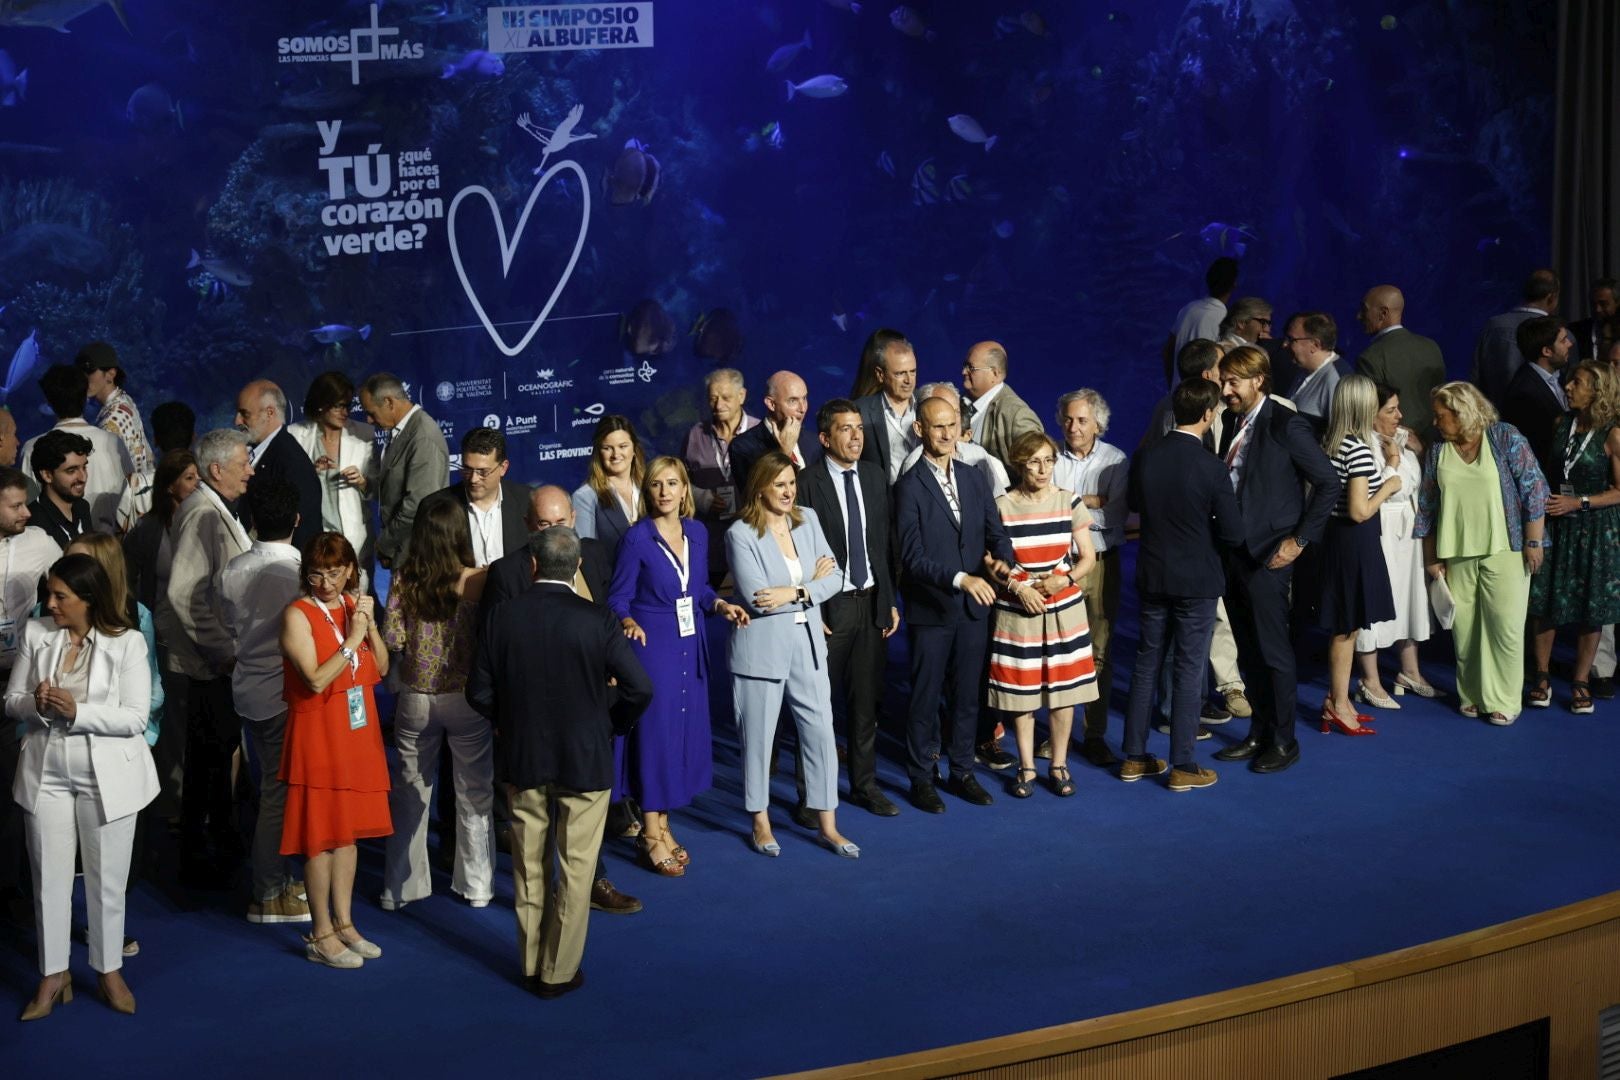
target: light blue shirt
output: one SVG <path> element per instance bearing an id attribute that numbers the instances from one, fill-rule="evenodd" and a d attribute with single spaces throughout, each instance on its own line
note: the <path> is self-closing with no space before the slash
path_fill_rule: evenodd
<path id="1" fill-rule="evenodd" d="M 1089 495 L 1102 497 L 1102 507 L 1089 511 L 1092 520 L 1091 539 L 1098 554 L 1118 547 L 1124 540 L 1124 524 L 1127 514 L 1128 460 L 1124 452 L 1098 438 L 1088 456 L 1081 457 L 1065 447 L 1059 453 L 1053 471 L 1053 486 L 1072 492 L 1077 498 Z"/>

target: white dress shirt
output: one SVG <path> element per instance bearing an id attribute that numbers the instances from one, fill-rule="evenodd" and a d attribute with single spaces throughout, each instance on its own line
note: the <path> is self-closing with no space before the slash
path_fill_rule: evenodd
<path id="1" fill-rule="evenodd" d="M 488 510 L 480 510 L 469 498 L 468 505 L 469 525 L 476 567 L 487 567 L 505 554 L 502 515 L 503 489 L 497 484 L 495 504 Z"/>
<path id="2" fill-rule="evenodd" d="M 830 474 L 840 509 L 840 520 L 835 527 L 843 530 L 847 538 L 848 526 L 852 519 L 851 510 L 846 500 L 844 473 L 853 473 L 856 506 L 853 513 L 857 515 L 863 541 L 867 534 L 864 494 L 861 490 L 857 463 L 846 467 L 834 462 L 829 455 L 822 458 Z M 868 543 L 866 549 L 867 572 L 864 580 L 856 581 L 849 578 L 848 555 L 846 551 L 846 565 L 843 570 L 845 580 L 844 591 L 858 590 L 871 587 L 875 582 L 871 569 L 871 551 Z M 830 531 L 824 524 L 824 532 Z"/>
<path id="3" fill-rule="evenodd" d="M 915 401 L 908 401 L 904 411 L 898 415 L 894 413 L 889 399 L 886 395 L 881 398 L 881 408 L 888 431 L 889 460 L 886 464 L 890 485 L 896 481 L 901 473 L 908 453 L 919 444 L 914 425 L 916 418 Z"/>
<path id="4" fill-rule="evenodd" d="M 1219 299 L 1207 296 L 1190 302 L 1178 312 L 1173 325 L 1173 332 L 1175 336 L 1175 350 L 1177 354 L 1187 342 L 1197 339 L 1217 340 L 1220 336 L 1219 327 L 1227 312 L 1227 306 Z"/>
<path id="5" fill-rule="evenodd" d="M 1011 485 L 1004 466 L 999 460 L 981 447 L 973 443 L 959 441 L 955 446 L 954 460 L 968 466 L 977 468 L 990 484 L 992 500 L 1004 493 Z M 907 455 L 901 469 L 902 475 L 912 469 L 923 457 L 923 448 L 920 444 Z"/>
<path id="6" fill-rule="evenodd" d="M 280 435 L 285 428 L 284 424 L 279 426 L 265 438 L 250 448 L 249 457 L 250 464 L 256 468 L 270 444 Z"/>
<path id="7" fill-rule="evenodd" d="M 1253 408 L 1240 419 L 1238 429 L 1227 452 L 1227 467 L 1233 488 L 1236 492 L 1240 486 L 1243 468 L 1254 434 L 1253 427 L 1259 413 L 1268 398 L 1262 396 Z"/>
<path id="8" fill-rule="evenodd" d="M 420 405 L 413 403 L 411 407 L 398 423 L 387 431 L 387 438 L 382 456 L 386 458 L 388 448 L 395 437 L 402 433 L 413 417 L 422 410 Z"/>
<path id="9" fill-rule="evenodd" d="M 0 623 L 10 623 L 4 629 L 9 632 L 10 649 L 0 649 L 0 671 L 9 670 L 16 655 L 16 648 L 38 599 L 38 586 L 52 565 L 62 557 L 62 550 L 44 530 L 30 525 L 17 535 L 0 540 L 0 571 L 4 576 L 0 583 Z"/>
<path id="10" fill-rule="evenodd" d="M 1093 545 L 1098 554 L 1118 547 L 1124 541 L 1124 525 L 1127 514 L 1128 460 L 1124 452 L 1098 438 L 1089 454 L 1082 457 L 1065 447 L 1059 453 L 1054 468 L 1052 482 L 1055 487 L 1072 492 L 1077 497 L 1092 495 L 1102 497 L 1102 507 L 1089 510 L 1092 521 L 1090 528 Z"/>
<path id="11" fill-rule="evenodd" d="M 290 542 L 254 541 L 248 550 L 230 559 L 220 576 L 222 618 L 234 644 L 236 663 L 231 674 L 232 699 L 239 714 L 249 722 L 272 719 L 288 710 L 283 698 L 284 670 L 279 639 L 284 611 L 300 594 L 300 552 Z"/>

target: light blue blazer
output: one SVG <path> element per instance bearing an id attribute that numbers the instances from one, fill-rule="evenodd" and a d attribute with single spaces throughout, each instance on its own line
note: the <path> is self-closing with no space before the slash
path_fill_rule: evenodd
<path id="1" fill-rule="evenodd" d="M 820 614 L 813 609 L 842 590 L 843 576 L 836 573 L 811 581 L 819 557 L 834 557 L 813 510 L 800 506 L 803 521 L 790 533 L 801 564 L 810 604 L 791 603 L 764 613 L 755 606 L 754 593 L 760 589 L 791 584 L 785 558 L 769 533 L 761 537 L 752 526 L 738 519 L 726 532 L 726 547 L 731 570 L 741 596 L 740 603 L 750 613 L 750 625 L 733 629 L 728 654 L 732 674 L 759 678 L 782 679 L 787 676 L 792 652 L 803 638 L 809 637 L 816 668 L 825 668 L 826 647 Z M 807 623 L 795 623 L 795 614 L 806 612 Z"/>

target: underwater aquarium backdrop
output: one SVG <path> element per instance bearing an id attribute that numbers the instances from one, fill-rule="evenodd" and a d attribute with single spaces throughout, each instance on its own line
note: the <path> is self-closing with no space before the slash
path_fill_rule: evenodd
<path id="1" fill-rule="evenodd" d="M 519 7 L 458 1 L 0 0 L 0 359 L 14 357 L 4 389 L 26 435 L 45 426 L 34 378 L 93 338 L 116 344 L 142 407 L 178 396 L 199 410 L 199 428 L 229 422 L 236 390 L 253 375 L 277 379 L 298 407 L 309 378 L 325 369 L 398 372 L 455 442 L 468 427 L 498 423 L 509 435 L 515 478 L 576 481 L 598 415 L 627 412 L 658 449 L 672 449 L 702 408 L 701 374 L 720 364 L 743 368 L 755 412 L 767 373 L 787 367 L 807 378 L 814 404 L 851 391 L 863 337 L 879 325 L 900 328 L 916 343 L 922 379 L 957 379 L 968 345 L 992 337 L 1008 346 L 1011 383 L 1045 416 L 1060 392 L 1091 385 L 1114 406 L 1112 441 L 1131 447 L 1164 383 L 1160 349 L 1176 309 L 1202 292 L 1203 268 L 1220 253 L 1242 260 L 1238 294 L 1267 297 L 1281 316 L 1303 307 L 1331 310 L 1352 358 L 1363 343 L 1352 317 L 1364 289 L 1387 280 L 1407 293 L 1407 325 L 1440 340 L 1453 374 L 1464 374 L 1480 320 L 1514 303 L 1525 272 L 1546 261 L 1555 73 L 1554 0 L 1053 0 L 1035 7 L 990 1 L 674 0 Z"/>

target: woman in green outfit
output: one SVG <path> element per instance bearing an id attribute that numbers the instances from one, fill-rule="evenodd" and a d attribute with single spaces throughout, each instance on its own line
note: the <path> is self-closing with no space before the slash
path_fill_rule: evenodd
<path id="1" fill-rule="evenodd" d="M 1463 714 L 1472 717 L 1485 714 L 1491 723 L 1504 727 L 1518 718 L 1523 692 L 1524 631 L 1531 575 L 1541 568 L 1548 487 L 1529 444 L 1513 426 L 1501 422 L 1495 409 L 1471 383 L 1450 381 L 1431 392 L 1437 440 L 1426 453 L 1414 535 L 1423 539 L 1425 568 L 1431 578 L 1445 577 L 1455 603 L 1456 682 Z"/>
<path id="2" fill-rule="evenodd" d="M 1579 715 L 1595 712 L 1588 679 L 1601 627 L 1620 619 L 1620 425 L 1620 387 L 1609 364 L 1588 361 L 1578 365 L 1566 389 L 1571 412 L 1558 422 L 1548 468 L 1560 468 L 1562 474 L 1547 478 L 1559 491 L 1548 499 L 1548 545 L 1546 561 L 1532 587 L 1530 610 L 1536 619 L 1535 682 L 1527 696 L 1532 707 L 1549 707 L 1552 695 L 1548 670 L 1555 632 L 1561 626 L 1573 624 L 1579 628 L 1571 689 L 1571 711 Z"/>

